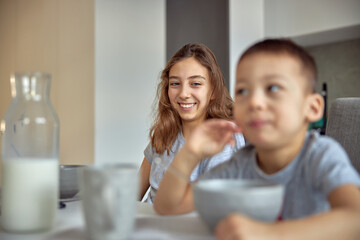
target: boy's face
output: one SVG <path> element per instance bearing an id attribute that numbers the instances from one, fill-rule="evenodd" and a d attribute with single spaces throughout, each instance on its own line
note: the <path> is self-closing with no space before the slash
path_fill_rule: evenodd
<path id="1" fill-rule="evenodd" d="M 306 132 L 313 107 L 311 94 L 306 86 L 308 80 L 306 78 L 297 59 L 285 54 L 256 53 L 248 56 L 240 62 L 237 68 L 235 91 L 235 98 L 234 115 L 236 123 L 241 127 L 246 138 L 258 148 L 271 149 L 290 143 Z"/>

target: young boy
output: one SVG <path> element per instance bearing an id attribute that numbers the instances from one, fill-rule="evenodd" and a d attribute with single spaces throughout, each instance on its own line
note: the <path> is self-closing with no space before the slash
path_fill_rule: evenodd
<path id="1" fill-rule="evenodd" d="M 281 217 L 284 221 L 269 224 L 260 222 L 239 214 L 234 214 L 221 221 L 215 231 L 218 239 L 299 239 L 303 240 L 360 239 L 360 177 L 351 165 L 345 152 L 340 145 L 330 138 L 320 136 L 315 132 L 307 132 L 308 124 L 321 118 L 324 105 L 322 97 L 315 92 L 316 68 L 314 60 L 300 47 L 286 39 L 268 39 L 251 46 L 240 58 L 237 69 L 235 92 L 234 118 L 247 140 L 251 143 L 236 153 L 231 160 L 206 173 L 202 178 L 223 178 L 260 179 L 283 184 L 285 188 L 285 198 Z M 199 161 L 220 152 L 224 145 L 233 142 L 233 134 L 240 130 L 227 122 L 220 120 L 209 120 L 193 131 L 190 137 L 174 159 L 172 166 L 188 176 Z M 178 214 L 194 210 L 191 185 L 177 176 L 167 172 L 160 185 L 154 205 L 155 210 L 161 214 Z"/>

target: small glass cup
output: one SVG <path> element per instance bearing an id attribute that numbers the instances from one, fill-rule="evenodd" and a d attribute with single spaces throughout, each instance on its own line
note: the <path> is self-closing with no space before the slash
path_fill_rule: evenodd
<path id="1" fill-rule="evenodd" d="M 120 163 L 118 164 L 110 164 L 102 166 L 88 166 L 80 170 L 80 196 L 82 203 L 87 232 L 89 239 L 96 240 L 121 240 L 129 239 L 134 229 L 139 185 L 138 176 L 138 167 L 134 164 Z"/>

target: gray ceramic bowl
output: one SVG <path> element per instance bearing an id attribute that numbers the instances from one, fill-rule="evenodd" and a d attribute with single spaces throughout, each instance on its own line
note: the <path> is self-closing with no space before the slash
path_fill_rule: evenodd
<path id="1" fill-rule="evenodd" d="M 276 220 L 281 210 L 283 200 L 284 188 L 280 185 L 254 180 L 224 179 L 213 179 L 211 180 L 200 180 L 193 185 L 193 191 L 195 207 L 203 221 L 213 230 L 218 223 L 218 222 L 226 217 L 231 213 L 237 212 L 257 220 L 268 222 Z"/>
<path id="2" fill-rule="evenodd" d="M 68 200 L 73 199 L 78 192 L 79 192 L 78 177 L 78 173 L 79 169 L 83 168 L 85 165 L 60 165 L 59 172 L 59 185 L 60 183 L 59 190 L 59 198 L 62 200 Z"/>

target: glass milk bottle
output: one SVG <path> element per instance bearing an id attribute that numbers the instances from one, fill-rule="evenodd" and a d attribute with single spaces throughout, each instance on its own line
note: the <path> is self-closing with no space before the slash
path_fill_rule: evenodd
<path id="1" fill-rule="evenodd" d="M 29 232 L 44 231 L 50 229 L 54 223 L 57 211 L 58 203 L 58 188 L 59 184 L 58 169 L 59 123 L 58 118 L 50 102 L 49 96 L 50 84 L 50 75 L 38 72 L 17 72 L 10 77 L 12 101 L 1 124 L 3 136 L 2 143 L 2 181 L 1 224 L 4 230 L 10 232 Z"/>

